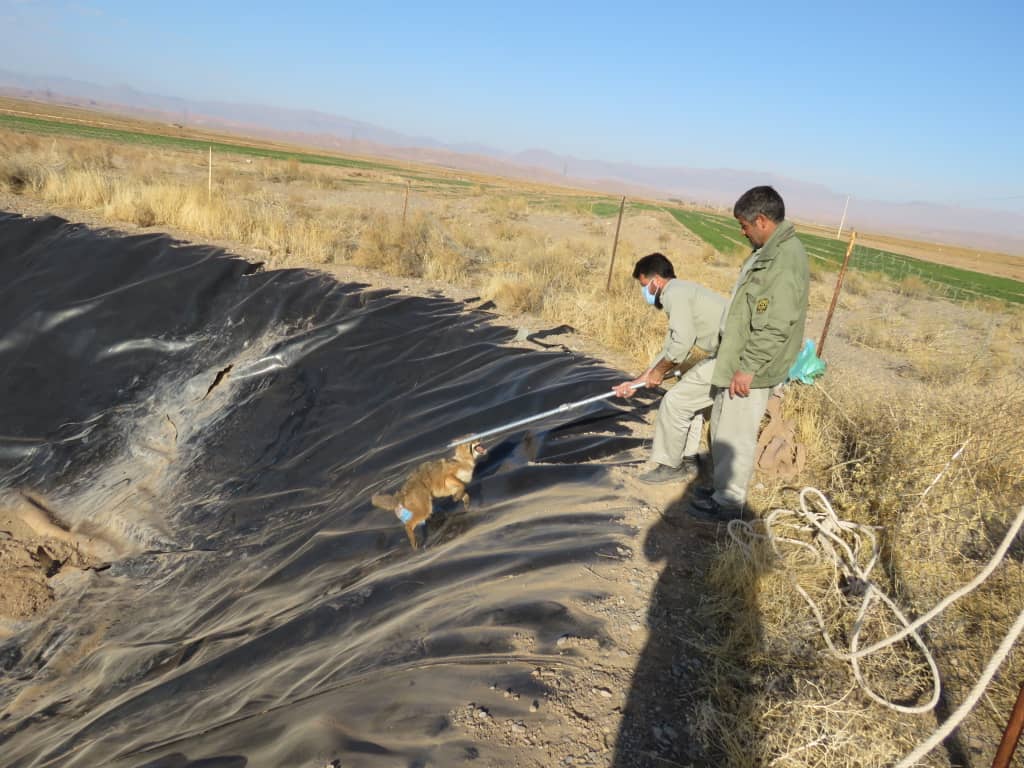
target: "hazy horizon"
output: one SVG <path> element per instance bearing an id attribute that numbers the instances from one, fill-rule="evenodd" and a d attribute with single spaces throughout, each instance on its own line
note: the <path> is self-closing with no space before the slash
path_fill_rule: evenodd
<path id="1" fill-rule="evenodd" d="M 7 54 L 3 65 L 27 73 L 67 77 L 200 100 L 258 104 L 326 112 L 455 145 L 484 145 L 512 154 L 535 148 L 592 160 L 668 167 L 748 169 L 824 185 L 838 193 L 897 203 L 917 201 L 1024 213 L 1024 193 L 1019 178 L 1024 162 L 1019 130 L 1023 106 L 1013 97 L 1024 57 L 1015 39 L 1024 17 L 1020 4 L 997 2 L 917 8 L 870 1 L 848 14 L 809 3 L 686 8 L 651 2 L 625 10 L 607 3 L 534 4 L 489 9 L 470 3 L 364 5 L 309 3 L 299 7 L 262 3 L 142 5 L 118 1 L 0 0 L 0 39 Z"/>

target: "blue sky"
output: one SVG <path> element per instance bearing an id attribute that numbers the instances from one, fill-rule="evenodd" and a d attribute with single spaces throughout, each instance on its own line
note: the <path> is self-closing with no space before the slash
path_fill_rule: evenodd
<path id="1" fill-rule="evenodd" d="M 510 151 L 538 148 L 587 158 L 648 164 L 772 171 L 863 197 L 897 201 L 922 200 L 1015 211 L 1024 211 L 1024 45 L 1024 2 L 1009 2 L 743 2 L 520 2 L 500 5 L 477 2 L 166 2 L 0 0 L 0 67 L 27 73 L 68 76 L 109 85 L 124 84 L 173 96 L 316 109 L 451 143 L 476 142 Z"/>

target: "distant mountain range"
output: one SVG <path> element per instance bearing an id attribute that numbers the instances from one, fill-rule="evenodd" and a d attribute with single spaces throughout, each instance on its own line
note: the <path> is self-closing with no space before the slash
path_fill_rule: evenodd
<path id="1" fill-rule="evenodd" d="M 281 140 L 339 151 L 409 160 L 463 170 L 638 196 L 729 206 L 740 192 L 756 184 L 773 184 L 783 195 L 793 219 L 837 226 L 847 197 L 823 185 L 751 170 L 660 167 L 584 159 L 536 149 L 510 153 L 479 144 L 446 144 L 430 137 L 415 136 L 338 115 L 260 105 L 191 100 L 142 92 L 129 86 L 110 87 L 68 78 L 24 75 L 0 69 L 0 94 L 62 103 L 192 126 Z M 856 198 L 850 204 L 845 227 L 1024 255 L 1024 214 L 919 202 L 903 204 Z"/>

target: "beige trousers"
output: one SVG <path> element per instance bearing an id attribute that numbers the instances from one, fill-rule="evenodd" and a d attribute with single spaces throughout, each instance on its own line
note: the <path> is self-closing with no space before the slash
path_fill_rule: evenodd
<path id="1" fill-rule="evenodd" d="M 710 385 L 715 359 L 707 359 L 694 366 L 666 393 L 658 409 L 652 455 L 654 462 L 677 468 L 684 458 L 695 457 L 699 450 L 703 410 L 711 408 L 710 430 L 713 467 L 714 499 L 721 504 L 738 506 L 745 503 L 748 485 L 754 469 L 758 431 L 772 388 L 751 389 L 750 396 L 730 398 L 727 390 Z"/>

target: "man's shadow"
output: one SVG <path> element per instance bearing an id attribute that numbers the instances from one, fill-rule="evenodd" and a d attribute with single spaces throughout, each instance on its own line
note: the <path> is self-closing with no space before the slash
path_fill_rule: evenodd
<path id="1" fill-rule="evenodd" d="M 643 552 L 651 563 L 663 563 L 662 572 L 651 596 L 647 618 L 649 637 L 635 668 L 632 684 L 623 712 L 612 767 L 617 768 L 661 768 L 680 765 L 719 766 L 735 764 L 723 747 L 721 728 L 751 719 L 753 707 L 748 659 L 762 644 L 755 573 L 742 573 L 743 578 L 714 578 L 709 569 L 727 535 L 725 522 L 688 509 L 698 485 L 710 482 L 705 472 L 662 510 L 660 520 L 647 531 Z M 748 753 L 757 754 L 755 744 Z"/>

